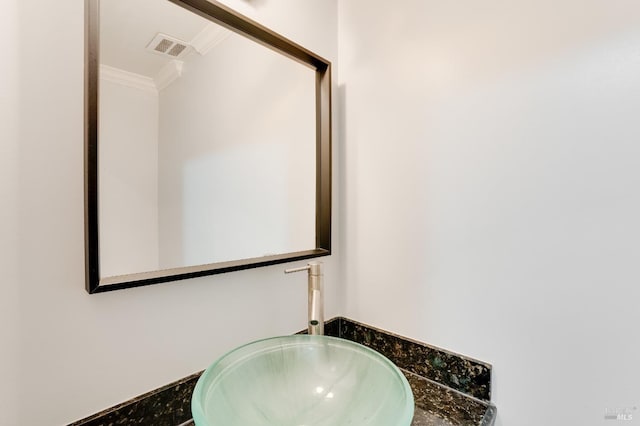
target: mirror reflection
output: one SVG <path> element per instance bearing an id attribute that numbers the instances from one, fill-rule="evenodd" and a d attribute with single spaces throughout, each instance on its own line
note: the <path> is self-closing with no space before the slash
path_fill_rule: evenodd
<path id="1" fill-rule="evenodd" d="M 316 70 L 289 58 L 167 1 L 151 0 L 101 0 L 100 5 L 98 128 L 98 159 L 100 277 L 106 277 L 275 255 L 316 248 Z"/>

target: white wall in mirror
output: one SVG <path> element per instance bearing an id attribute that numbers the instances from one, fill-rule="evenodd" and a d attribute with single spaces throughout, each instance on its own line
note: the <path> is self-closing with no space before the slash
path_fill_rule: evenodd
<path id="1" fill-rule="evenodd" d="M 251 258 L 315 248 L 315 74 L 313 70 L 243 37 L 232 33 L 169 2 L 111 0 L 101 3 L 100 63 L 100 193 L 101 277 Z M 151 51 L 147 47 L 158 34 L 185 47 L 177 58 Z"/>
<path id="2" fill-rule="evenodd" d="M 101 192 L 100 204 L 102 269 L 110 275 L 122 275 L 138 270 L 154 270 L 159 268 L 158 252 L 158 95 L 145 90 L 102 79 L 100 83 L 100 132 L 101 142 L 99 146 L 100 161 L 110 166 L 101 169 L 99 176 Z"/>

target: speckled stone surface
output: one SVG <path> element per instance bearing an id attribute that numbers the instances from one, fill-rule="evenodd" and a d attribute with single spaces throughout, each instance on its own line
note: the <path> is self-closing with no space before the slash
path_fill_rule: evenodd
<path id="1" fill-rule="evenodd" d="M 191 397 L 196 383 L 201 373 L 197 373 L 180 380 L 139 396 L 133 399 L 71 424 L 68 426 L 110 426 L 123 425 L 176 426 L 191 420 Z"/>
<path id="2" fill-rule="evenodd" d="M 357 342 L 378 351 L 395 363 L 398 367 L 454 389 L 484 401 L 490 401 L 491 365 L 457 354 L 416 341 L 382 330 L 344 318 L 339 317 L 331 321 L 336 322 L 339 330 L 336 336 Z M 332 335 L 336 326 L 332 325 L 325 333 Z"/>
<path id="3" fill-rule="evenodd" d="M 370 347 L 385 355 L 401 369 L 407 378 L 414 394 L 415 408 L 412 426 L 491 426 L 495 423 L 496 409 L 490 402 L 491 365 L 409 339 L 339 316 L 325 323 L 325 334 L 354 341 Z M 68 426 L 104 426 L 127 425 L 179 426 L 193 426 L 190 410 L 191 395 L 200 372 L 87 418 L 74 423 Z"/>
<path id="4" fill-rule="evenodd" d="M 408 379 L 414 394 L 415 408 L 412 426 L 491 426 L 495 423 L 496 409 L 490 402 L 491 374 L 491 365 L 457 354 L 419 342 L 342 317 L 337 317 L 325 323 L 325 334 L 343 338 L 368 346 L 383 354 L 398 366 Z"/>
<path id="5" fill-rule="evenodd" d="M 483 422 L 490 404 L 467 396 L 461 393 L 404 370 L 402 370 L 409 382 L 414 395 L 415 411 L 412 426 L 451 425 L 455 426 L 464 425 L 486 425 Z"/>

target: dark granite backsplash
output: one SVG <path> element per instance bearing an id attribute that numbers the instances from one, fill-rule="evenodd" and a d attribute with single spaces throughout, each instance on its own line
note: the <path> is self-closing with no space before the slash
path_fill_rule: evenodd
<path id="1" fill-rule="evenodd" d="M 196 383 L 202 372 L 200 372 L 139 396 L 133 399 L 73 423 L 67 426 L 114 426 L 118 425 L 167 426 L 178 426 L 192 419 L 191 408 L 191 397 Z"/>
<path id="2" fill-rule="evenodd" d="M 469 425 L 488 426 L 493 425 L 495 414 L 490 411 L 493 407 L 491 404 L 471 398 L 461 393 L 431 381 L 425 378 L 404 370 L 402 370 L 408 380 L 414 395 L 414 415 L 412 426 L 450 425 L 457 426 Z"/>
<path id="3" fill-rule="evenodd" d="M 484 401 L 490 401 L 491 365 L 480 361 L 447 351 L 382 330 L 344 318 L 339 317 L 331 321 L 337 322 L 339 330 L 336 335 L 333 326 L 325 334 L 339 337 L 359 343 L 369 347 L 384 355 L 392 361 L 400 368 L 449 387 Z"/>
<path id="4" fill-rule="evenodd" d="M 495 423 L 496 407 L 490 403 L 491 375 L 491 365 L 423 343 L 410 339 L 345 318 L 339 317 L 326 322 L 324 334 L 346 339 L 368 346 L 384 355 L 400 368 L 407 378 L 413 391 L 415 406 L 414 416 L 411 426 L 490 426 Z"/>
<path id="5" fill-rule="evenodd" d="M 412 426 L 492 426 L 495 420 L 496 409 L 490 402 L 491 365 L 487 364 L 350 320 L 339 316 L 325 323 L 325 335 L 344 338 L 367 346 L 383 354 L 398 366 L 408 379 L 414 395 L 415 409 Z M 128 425 L 178 426 L 193 425 L 190 406 L 191 396 L 197 380 L 202 372 L 190 376 L 74 423 L 68 426 L 105 426 Z"/>

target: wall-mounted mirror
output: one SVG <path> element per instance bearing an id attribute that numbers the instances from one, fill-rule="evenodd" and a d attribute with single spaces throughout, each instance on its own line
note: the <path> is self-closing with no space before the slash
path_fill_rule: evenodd
<path id="1" fill-rule="evenodd" d="M 85 157 L 86 249 L 86 288 L 92 293 L 195 277 L 328 255 L 331 243 L 331 177 L 330 62 L 216 2 L 203 0 L 86 0 Z"/>

